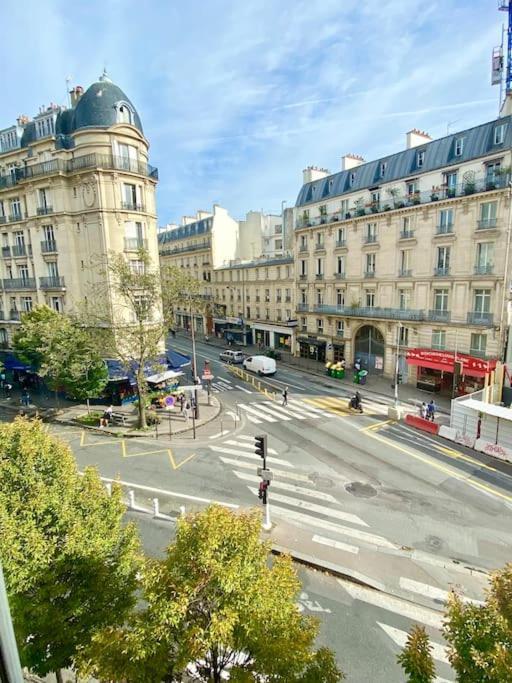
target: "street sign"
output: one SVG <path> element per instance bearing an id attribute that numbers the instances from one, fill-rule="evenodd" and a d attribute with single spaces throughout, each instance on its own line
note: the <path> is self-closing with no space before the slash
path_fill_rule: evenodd
<path id="1" fill-rule="evenodd" d="M 271 470 L 262 468 L 257 468 L 257 474 L 265 481 L 272 481 L 273 477 L 273 474 Z"/>
<path id="2" fill-rule="evenodd" d="M 179 386 L 178 389 L 184 391 L 188 391 L 193 392 L 197 390 L 199 392 L 204 390 L 203 386 L 200 384 L 194 384 L 196 385 Z"/>
<path id="3" fill-rule="evenodd" d="M 213 376 L 211 372 L 207 372 L 206 369 L 203 373 L 202 378 L 203 381 L 213 380 L 214 377 Z"/>
<path id="4" fill-rule="evenodd" d="M 166 406 L 167 409 L 171 409 L 173 408 L 175 404 L 175 400 L 174 396 L 170 395 L 165 397 L 164 402 Z"/>

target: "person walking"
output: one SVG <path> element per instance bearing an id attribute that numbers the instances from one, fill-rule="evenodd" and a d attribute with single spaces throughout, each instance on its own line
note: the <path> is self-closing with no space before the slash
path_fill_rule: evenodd
<path id="1" fill-rule="evenodd" d="M 30 405 L 31 399 L 29 394 L 26 388 L 24 388 L 21 397 L 21 404 L 27 407 Z"/>
<path id="2" fill-rule="evenodd" d="M 430 421 L 434 422 L 435 418 L 435 413 L 436 407 L 433 399 L 431 399 L 427 407 L 427 417 Z"/>
<path id="3" fill-rule="evenodd" d="M 427 417 L 427 406 L 425 402 L 422 402 L 422 403 L 419 410 L 420 412 L 420 417 L 422 417 L 424 419 L 428 418 Z"/>
<path id="4" fill-rule="evenodd" d="M 191 407 L 189 401 L 187 401 L 184 405 L 182 412 L 184 416 L 186 424 L 188 424 L 189 420 L 190 410 Z"/>
<path id="5" fill-rule="evenodd" d="M 288 402 L 288 388 L 286 385 L 282 392 L 282 406 L 287 406 Z"/>

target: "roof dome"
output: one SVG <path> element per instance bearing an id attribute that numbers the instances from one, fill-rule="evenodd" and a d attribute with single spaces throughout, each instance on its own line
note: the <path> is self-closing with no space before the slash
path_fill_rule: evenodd
<path id="1" fill-rule="evenodd" d="M 142 133 L 142 125 L 138 113 L 129 99 L 121 89 L 110 80 L 104 72 L 99 81 L 91 85 L 82 96 L 76 105 L 74 112 L 74 130 L 86 127 L 109 127 L 119 123 L 127 123 L 134 126 Z"/>

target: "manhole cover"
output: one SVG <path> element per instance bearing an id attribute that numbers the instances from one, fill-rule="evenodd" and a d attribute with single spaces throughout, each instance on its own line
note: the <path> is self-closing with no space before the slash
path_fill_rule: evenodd
<path id="1" fill-rule="evenodd" d="M 353 482 L 345 486 L 346 491 L 357 497 L 364 498 L 368 498 L 373 497 L 377 495 L 377 491 L 372 485 L 359 482 Z"/>
<path id="2" fill-rule="evenodd" d="M 334 484 L 333 480 L 327 477 L 321 475 L 315 472 L 309 475 L 309 479 L 317 486 L 327 488 L 333 488 Z"/>
<path id="3" fill-rule="evenodd" d="M 426 543 L 429 548 L 433 550 L 439 550 L 442 546 L 443 543 L 441 538 L 431 535 L 426 538 Z"/>

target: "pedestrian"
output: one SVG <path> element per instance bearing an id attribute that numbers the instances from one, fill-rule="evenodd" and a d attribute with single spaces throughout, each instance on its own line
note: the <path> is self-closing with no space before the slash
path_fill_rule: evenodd
<path id="1" fill-rule="evenodd" d="M 100 429 L 102 429 L 106 427 L 108 427 L 109 423 L 112 419 L 113 413 L 113 407 L 111 404 L 109 407 L 105 409 L 101 418 L 100 419 Z"/>
<path id="2" fill-rule="evenodd" d="M 433 399 L 431 399 L 427 407 L 427 419 L 432 420 L 430 421 L 434 422 L 435 416 L 436 407 Z"/>
<path id="3" fill-rule="evenodd" d="M 187 401 L 184 405 L 182 412 L 184 416 L 185 420 L 185 421 L 188 425 L 190 412 L 191 407 L 189 401 Z"/>
<path id="4" fill-rule="evenodd" d="M 425 402 L 422 402 L 421 406 L 420 407 L 420 417 L 423 417 L 421 418 L 426 419 L 427 415 L 427 406 Z"/>
<path id="5" fill-rule="evenodd" d="M 288 400 L 288 388 L 286 385 L 282 392 L 282 406 L 287 406 Z"/>
<path id="6" fill-rule="evenodd" d="M 11 398 L 12 384 L 11 384 L 8 382 L 7 381 L 4 385 L 4 390 L 6 399 L 10 399 Z"/>
<path id="7" fill-rule="evenodd" d="M 24 388 L 21 397 L 21 404 L 27 407 L 30 405 L 31 399 L 29 394 L 26 388 Z"/>
<path id="8" fill-rule="evenodd" d="M 358 374 L 361 369 L 361 360 L 358 358 L 357 358 L 354 363 L 354 369 Z"/>

